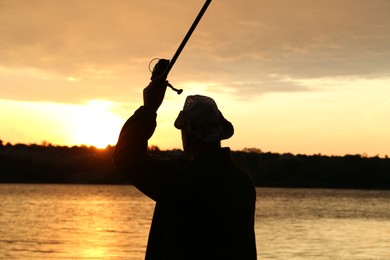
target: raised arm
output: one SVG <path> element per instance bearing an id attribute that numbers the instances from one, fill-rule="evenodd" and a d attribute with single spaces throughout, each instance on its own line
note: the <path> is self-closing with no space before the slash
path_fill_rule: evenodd
<path id="1" fill-rule="evenodd" d="M 159 77 L 158 70 L 154 70 L 150 84 L 144 89 L 143 94 L 144 104 L 127 120 L 122 129 L 114 152 L 114 163 L 127 180 L 134 185 L 140 190 L 155 201 L 159 200 L 170 181 L 172 175 L 173 167 L 169 161 L 162 161 L 149 156 L 147 152 L 148 140 L 153 134 L 156 127 L 156 123 L 157 111 L 163 101 L 167 85 L 165 78 Z M 160 61 L 156 66 L 161 65 Z"/>

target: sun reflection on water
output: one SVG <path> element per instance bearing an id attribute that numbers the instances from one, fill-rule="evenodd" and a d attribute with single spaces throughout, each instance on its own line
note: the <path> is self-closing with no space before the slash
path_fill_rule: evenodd
<path id="1" fill-rule="evenodd" d="M 144 258 L 154 203 L 131 186 L 65 185 L 27 185 L 1 184 L 0 189 L 0 259 L 132 259 L 136 260 Z M 322 259 L 326 260 L 341 259 L 388 259 L 390 223 L 390 191 L 380 191 L 301 189 L 271 189 L 257 188 L 256 237 L 258 248 L 259 259 Z"/>
<path id="2" fill-rule="evenodd" d="M 123 194 L 118 194 L 121 195 L 117 197 L 103 191 L 83 200 L 73 201 L 76 213 L 71 221 L 74 223 L 74 237 L 75 247 L 71 249 L 74 255 L 82 258 L 93 259 L 103 259 L 112 258 L 118 255 L 121 250 L 130 246 L 133 248 L 140 248 L 144 249 L 146 245 L 147 234 L 143 234 L 148 228 L 137 229 L 137 219 L 129 219 L 129 215 L 134 215 L 135 210 L 142 215 L 138 217 L 148 219 L 146 225 L 150 225 L 151 212 L 139 212 L 139 201 L 135 201 Z M 134 227 L 129 230 L 129 225 Z M 147 199 L 142 196 L 143 200 Z"/>
<path id="3" fill-rule="evenodd" d="M 153 208 L 153 202 L 142 195 L 131 186 L 47 185 L 26 185 L 20 190 L 18 185 L 8 185 L 9 189 L 4 197 L 4 190 L 0 190 L 1 199 L 0 206 L 3 210 L 0 214 L 0 232 L 3 238 L 0 237 L 0 259 L 6 259 L 2 252 L 17 259 L 40 259 L 44 258 L 53 259 L 111 259 L 142 259 L 144 255 Z M 12 187 L 16 187 L 14 191 Z"/>

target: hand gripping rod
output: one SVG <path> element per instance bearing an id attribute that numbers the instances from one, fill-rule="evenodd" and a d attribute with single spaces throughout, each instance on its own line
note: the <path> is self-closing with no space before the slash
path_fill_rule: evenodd
<path id="1" fill-rule="evenodd" d="M 192 25 L 188 31 L 176 52 L 170 61 L 170 62 L 163 74 L 164 78 L 168 78 L 167 77 L 169 73 L 185 46 L 192 34 L 201 19 L 203 15 L 206 11 L 208 7 L 212 0 L 206 0 L 206 1 L 202 8 L 198 14 Z M 181 94 L 183 90 L 179 90 L 174 88 L 171 84 L 168 83 L 168 86 L 173 90 L 179 94 Z"/>

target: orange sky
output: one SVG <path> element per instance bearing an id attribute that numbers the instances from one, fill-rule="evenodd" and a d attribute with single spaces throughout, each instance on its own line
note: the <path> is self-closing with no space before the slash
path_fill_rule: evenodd
<path id="1" fill-rule="evenodd" d="M 280 1 L 245 0 L 213 0 L 206 13 L 170 74 L 169 79 L 174 86 L 185 89 L 180 97 L 170 90 L 158 114 L 158 128 L 150 143 L 164 149 L 181 148 L 180 134 L 172 125 L 188 94 L 200 94 L 214 97 L 224 115 L 235 125 L 235 136 L 223 143 L 235 150 L 252 147 L 271 152 L 340 155 L 349 154 L 390 155 L 390 2 L 379 0 L 336 0 L 320 1 L 298 0 Z M 84 144 L 102 147 L 109 143 L 114 144 L 123 123 L 142 102 L 142 90 L 149 80 L 148 62 L 155 57 L 171 58 L 204 2 L 199 0 L 168 0 L 164 1 L 122 0 L 113 1 L 95 0 L 42 0 L 26 1 L 0 0 L 0 138 L 3 142 L 40 143 L 44 141 L 61 145 L 75 145 Z"/>

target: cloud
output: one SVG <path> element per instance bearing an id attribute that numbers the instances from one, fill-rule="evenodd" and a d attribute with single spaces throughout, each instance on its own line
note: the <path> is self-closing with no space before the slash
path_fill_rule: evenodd
<path id="1" fill-rule="evenodd" d="M 244 5 L 240 0 L 213 1 L 172 72 L 170 76 L 180 84 L 186 81 L 211 81 L 226 87 L 237 88 L 237 83 L 250 92 L 259 94 L 271 91 L 308 91 L 292 81 L 284 81 L 286 77 L 297 79 L 347 76 L 352 77 L 374 77 L 390 76 L 390 2 L 385 0 L 341 0 L 319 1 L 300 0 L 286 1 L 279 0 L 271 1 L 247 0 Z M 40 86 L 41 99 L 69 97 L 65 100 L 82 96 L 84 100 L 97 95 L 118 99 L 129 94 L 147 82 L 149 75 L 147 64 L 154 57 L 171 58 L 204 1 L 187 0 L 185 4 L 178 0 L 152 1 L 134 0 L 130 1 L 76 0 L 63 1 L 52 0 L 19 1 L 1 0 L 0 5 L 0 65 L 2 72 L 34 70 L 39 74 L 46 74 L 51 80 L 30 75 Z M 26 81 L 13 78 L 8 74 L 7 86 L 2 78 L 0 87 L 3 97 L 23 97 L 28 87 Z M 59 97 L 45 92 L 50 84 L 58 84 L 58 88 L 70 90 L 69 94 Z M 19 92 L 10 89 L 11 84 L 18 87 Z M 68 82 L 71 78 L 78 79 L 77 84 Z"/>
<path id="2" fill-rule="evenodd" d="M 296 1 L 246 1 L 245 5 L 232 1 L 224 1 L 224 13 L 231 14 L 227 17 L 219 16 L 215 19 L 214 24 L 219 25 L 224 24 L 224 32 L 216 28 L 209 34 L 214 34 L 211 45 L 218 46 L 214 53 L 217 57 L 244 62 L 255 61 L 276 73 L 287 73 L 292 75 L 313 76 L 356 75 L 376 73 L 388 73 L 390 49 L 390 17 L 387 13 L 390 9 L 390 1 L 382 1 L 354 0 L 348 1 Z"/>
<path id="3" fill-rule="evenodd" d="M 68 1 L 50 0 L 39 0 L 35 1 L 4 1 L 1 11 L 1 21 L 0 30 L 2 37 L 0 44 L 1 65 L 32 67 L 64 73 L 83 71 L 87 68 L 98 67 L 124 66 L 128 68 L 150 60 L 154 55 L 159 54 L 167 50 L 175 50 L 185 31 L 190 24 L 178 24 L 176 19 L 180 19 L 189 12 L 180 13 L 187 7 L 191 12 L 191 5 L 184 5 L 180 8 L 171 8 L 179 5 L 170 0 L 165 3 L 157 2 L 147 2 L 139 0 L 127 1 L 121 0 L 108 2 L 103 0 L 87 0 L 83 1 L 73 0 Z M 191 21 L 191 15 L 184 20 Z"/>

